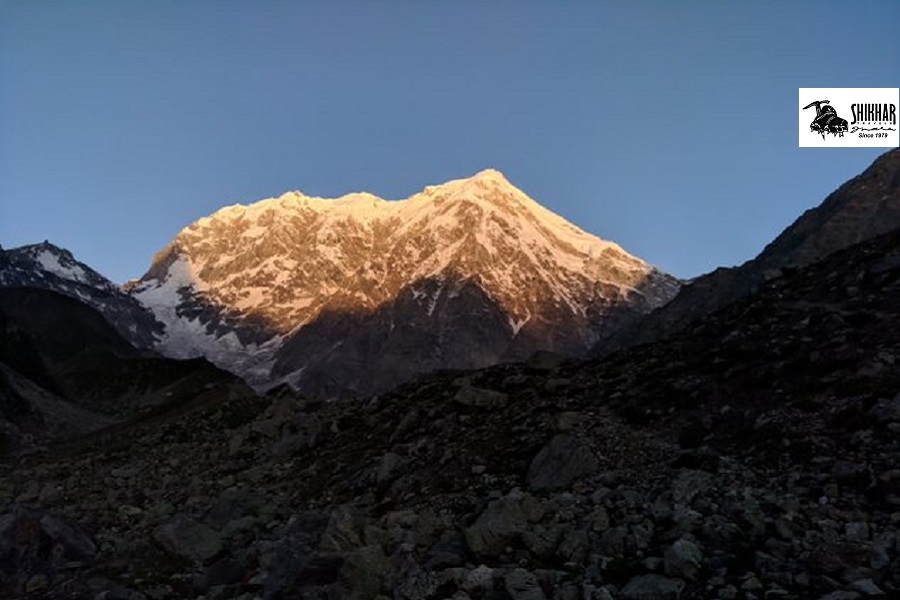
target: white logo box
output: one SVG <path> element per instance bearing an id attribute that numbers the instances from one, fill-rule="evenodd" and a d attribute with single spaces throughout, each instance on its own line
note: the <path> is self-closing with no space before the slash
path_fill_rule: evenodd
<path id="1" fill-rule="evenodd" d="M 858 147 L 900 147 L 900 88 L 799 88 L 798 113 L 799 147 L 830 147 L 835 148 Z M 810 104 L 827 100 L 828 104 L 819 104 L 819 114 L 815 105 L 804 108 Z M 810 126 L 818 118 L 819 130 L 813 131 Z M 843 130 L 840 119 L 846 120 L 846 130 Z"/>

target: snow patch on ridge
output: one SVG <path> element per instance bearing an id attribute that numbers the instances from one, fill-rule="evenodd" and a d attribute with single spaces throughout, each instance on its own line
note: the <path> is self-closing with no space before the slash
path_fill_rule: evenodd
<path id="1" fill-rule="evenodd" d="M 525 318 L 516 320 L 511 317 L 508 317 L 508 321 L 512 330 L 514 337 L 518 335 L 524 325 L 528 323 L 531 319 L 530 312 Z"/>
<path id="2" fill-rule="evenodd" d="M 35 260 L 47 271 L 66 279 L 81 283 L 87 283 L 87 275 L 77 264 L 70 267 L 66 267 L 61 264 L 56 254 L 48 250 L 43 250 L 35 256 Z"/>
<path id="3" fill-rule="evenodd" d="M 148 280 L 133 290 L 133 296 L 155 314 L 156 318 L 164 324 L 165 330 L 162 336 L 158 336 L 155 347 L 162 354 L 171 358 L 184 359 L 203 357 L 221 368 L 241 375 L 252 385 L 257 386 L 266 381 L 274 360 L 274 354 L 283 342 L 283 336 L 275 336 L 260 344 L 243 344 L 233 330 L 217 336 L 211 325 L 202 321 L 199 317 L 187 318 L 178 313 L 184 299 L 203 288 L 189 259 L 180 254 L 171 264 L 162 283 L 155 279 Z"/>

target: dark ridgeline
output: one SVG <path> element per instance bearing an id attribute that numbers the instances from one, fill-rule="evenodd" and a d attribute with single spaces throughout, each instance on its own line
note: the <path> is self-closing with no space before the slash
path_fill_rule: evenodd
<path id="1" fill-rule="evenodd" d="M 821 205 L 807 211 L 786 229 L 755 258 L 736 268 L 721 268 L 688 282 L 672 301 L 646 318 L 637 319 L 597 345 L 593 354 L 601 355 L 629 346 L 661 339 L 753 292 L 767 280 L 812 263 L 831 253 L 894 230 L 900 227 L 900 150 L 892 150 L 882 155 L 863 173 L 847 182 L 827 197 Z"/>
<path id="2" fill-rule="evenodd" d="M 41 243 L 6 250 L 0 249 L 0 287 L 30 287 L 50 290 L 73 298 L 96 308 L 121 336 L 138 348 L 151 348 L 157 336 L 163 332 L 163 325 L 157 321 L 153 315 L 136 300 L 102 275 L 87 265 L 75 259 L 71 252 L 46 241 Z"/>

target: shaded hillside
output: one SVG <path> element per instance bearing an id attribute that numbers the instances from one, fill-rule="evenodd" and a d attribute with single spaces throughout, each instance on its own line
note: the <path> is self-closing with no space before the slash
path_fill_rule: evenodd
<path id="1" fill-rule="evenodd" d="M 0 420 L 8 446 L 23 449 L 52 440 L 90 432 L 155 409 L 162 405 L 186 401 L 208 386 L 216 386 L 237 381 L 235 377 L 219 370 L 204 360 L 177 361 L 160 357 L 151 351 L 138 351 L 122 338 L 98 311 L 64 295 L 38 288 L 0 288 Z"/>
<path id="2" fill-rule="evenodd" d="M 894 149 L 883 154 L 863 173 L 847 182 L 827 197 L 821 205 L 807 211 L 773 241 L 754 259 L 736 268 L 721 268 L 687 283 L 671 302 L 648 317 L 634 318 L 631 324 L 612 334 L 595 348 L 595 354 L 608 353 L 624 347 L 658 340 L 755 291 L 766 280 L 781 276 L 784 270 L 800 267 L 814 262 L 832 253 L 867 239 L 871 239 L 900 227 L 900 150 Z"/>
<path id="3" fill-rule="evenodd" d="M 0 249 L 0 288 L 13 287 L 27 287 L 54 291 L 89 305 L 98 310 L 120 335 L 138 348 L 150 348 L 163 330 L 163 325 L 155 320 L 154 316 L 137 301 L 104 276 L 78 260 L 69 251 L 46 242 L 10 249 Z"/>

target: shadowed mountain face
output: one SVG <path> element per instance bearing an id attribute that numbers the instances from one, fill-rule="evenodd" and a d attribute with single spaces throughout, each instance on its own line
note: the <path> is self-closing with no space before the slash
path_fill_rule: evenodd
<path id="1" fill-rule="evenodd" d="M 48 242 L 7 250 L 0 249 L 0 287 L 30 287 L 50 290 L 76 299 L 97 309 L 121 336 L 138 348 L 151 348 L 157 336 L 163 333 L 163 325 L 155 320 L 152 314 L 133 298 L 99 273 L 74 258 L 71 253 Z"/>
<path id="2" fill-rule="evenodd" d="M 0 360 L 48 390 L 64 395 L 75 384 L 65 374 L 74 361 L 90 362 L 95 356 L 98 364 L 107 364 L 111 373 L 116 365 L 108 364 L 138 357 L 140 353 L 117 334 L 99 313 L 80 302 L 53 292 L 32 288 L 1 288 L 0 293 L 0 326 L 4 335 L 0 341 Z"/>
<path id="3" fill-rule="evenodd" d="M 590 306 L 586 317 L 598 324 L 593 330 L 584 328 L 584 315 L 575 315 L 567 308 L 544 312 L 544 323 L 510 334 L 508 316 L 502 307 L 473 280 L 434 278 L 418 282 L 414 287 L 401 290 L 396 299 L 369 311 L 326 312 L 288 337 L 277 353 L 272 375 L 276 381 L 289 381 L 299 391 L 309 395 L 338 393 L 346 390 L 361 395 L 386 389 L 424 373 L 445 369 L 476 369 L 489 365 L 527 360 L 539 349 L 564 357 L 580 357 L 599 332 L 615 329 L 619 323 L 648 310 L 642 303 Z M 304 365 L 298 374 L 297 364 Z"/>
<path id="4" fill-rule="evenodd" d="M 157 348 L 171 357 L 204 356 L 263 388 L 282 381 L 310 393 L 331 393 L 338 387 L 363 393 L 382 391 L 417 374 L 453 366 L 479 367 L 525 357 L 541 349 L 581 357 L 603 334 L 631 314 L 644 314 L 668 301 L 678 289 L 678 282 L 610 243 L 588 234 L 540 206 L 495 171 L 485 171 L 473 177 L 430 187 L 404 201 L 386 201 L 362 192 L 329 201 L 293 193 L 247 206 L 230 206 L 185 228 L 155 259 L 148 272 L 130 291 L 167 326 Z"/>
<path id="5" fill-rule="evenodd" d="M 163 405 L 187 401 L 207 386 L 234 382 L 235 378 L 217 369 L 204 360 L 179 361 L 163 358 L 150 351 L 138 351 L 119 335 L 99 312 L 78 301 L 57 293 L 35 288 L 0 288 L 0 431 L 12 446 L 23 449 L 34 444 L 90 432 L 145 413 Z"/>
<path id="6" fill-rule="evenodd" d="M 900 227 L 900 150 L 891 150 L 877 159 L 865 172 L 844 184 L 816 208 L 808 210 L 752 260 L 736 268 L 721 268 L 686 284 L 672 301 L 646 318 L 636 319 L 609 339 L 601 341 L 595 349 L 596 354 L 607 353 L 623 347 L 658 340 L 752 292 L 765 280 L 780 276 L 784 270 L 801 267 L 821 259 L 831 253 L 893 230 Z"/>

